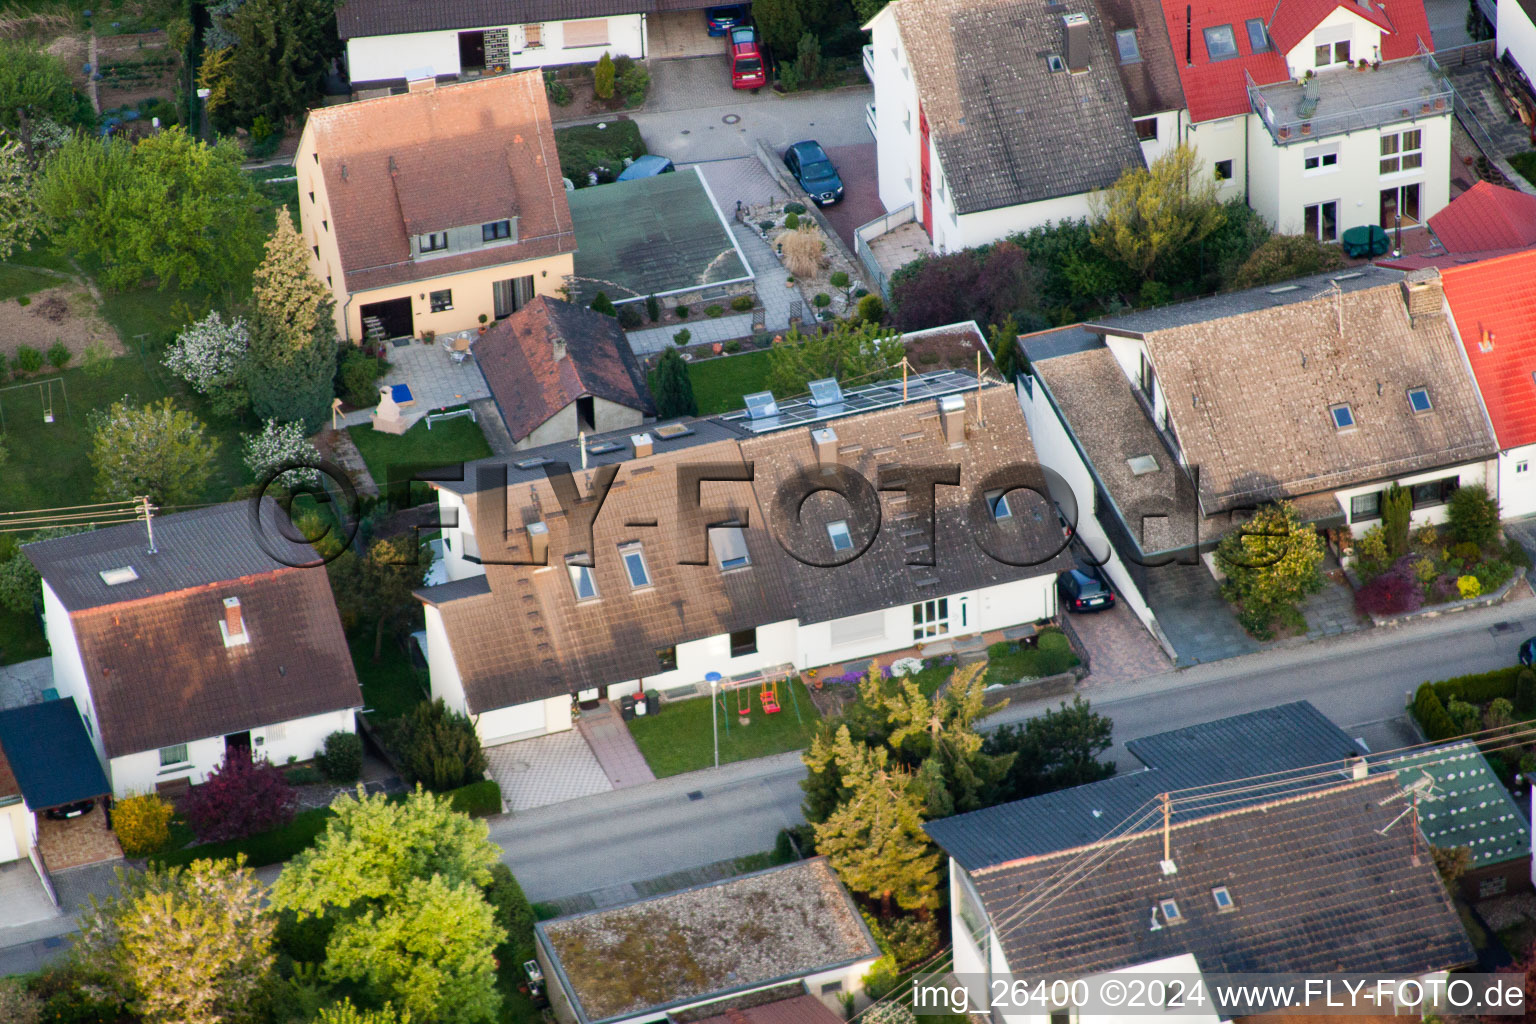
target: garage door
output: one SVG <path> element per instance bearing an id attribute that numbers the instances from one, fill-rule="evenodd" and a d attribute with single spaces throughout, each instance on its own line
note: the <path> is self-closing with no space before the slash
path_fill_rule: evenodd
<path id="1" fill-rule="evenodd" d="M 9 813 L 0 814 L 0 863 L 16 860 L 21 856 L 16 838 L 13 831 L 12 819 Z"/>

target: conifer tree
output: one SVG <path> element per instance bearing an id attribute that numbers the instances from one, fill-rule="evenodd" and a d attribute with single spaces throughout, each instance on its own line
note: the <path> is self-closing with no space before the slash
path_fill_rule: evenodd
<path id="1" fill-rule="evenodd" d="M 253 315 L 249 390 L 254 411 L 262 420 L 303 421 L 307 431 L 318 430 L 329 407 L 336 364 L 334 301 L 328 289 L 310 272 L 308 252 L 285 209 L 277 212 L 275 229 L 265 244 L 265 256 L 253 275 Z"/>

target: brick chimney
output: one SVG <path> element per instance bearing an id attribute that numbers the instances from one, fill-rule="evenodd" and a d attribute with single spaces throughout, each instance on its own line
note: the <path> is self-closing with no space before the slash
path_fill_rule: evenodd
<path id="1" fill-rule="evenodd" d="M 1423 320 L 1431 318 L 1437 319 L 1443 316 L 1444 296 L 1443 287 L 1438 271 L 1431 267 L 1409 273 L 1402 282 L 1405 305 L 1412 327 L 1417 328 Z"/>
<path id="2" fill-rule="evenodd" d="M 228 636 L 232 638 L 243 636 L 245 632 L 240 600 L 236 597 L 230 597 L 223 600 L 224 610 L 224 622 Z"/>
<path id="3" fill-rule="evenodd" d="M 429 72 L 424 72 L 423 77 L 411 78 L 408 82 L 408 92 L 413 93 L 426 92 L 435 90 L 437 83 L 435 76 Z"/>

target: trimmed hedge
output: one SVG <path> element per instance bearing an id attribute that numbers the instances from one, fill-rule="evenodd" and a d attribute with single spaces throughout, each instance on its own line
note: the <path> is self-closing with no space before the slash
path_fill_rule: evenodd
<path id="1" fill-rule="evenodd" d="M 1521 668 L 1517 665 L 1484 673 L 1464 675 L 1432 683 L 1436 696 L 1445 704 L 1453 700 L 1461 700 L 1471 703 L 1481 705 L 1498 698 L 1514 700 L 1516 693 L 1516 680 Z"/>
<path id="2" fill-rule="evenodd" d="M 443 795 L 447 797 L 453 810 L 475 817 L 501 813 L 502 807 L 501 794 L 498 782 L 488 779 L 449 791 Z"/>
<path id="3" fill-rule="evenodd" d="M 1420 685 L 1415 694 L 1412 706 L 1412 712 L 1429 740 L 1437 742 L 1456 736 L 1459 732 L 1436 691 L 1436 685 L 1427 682 Z"/>

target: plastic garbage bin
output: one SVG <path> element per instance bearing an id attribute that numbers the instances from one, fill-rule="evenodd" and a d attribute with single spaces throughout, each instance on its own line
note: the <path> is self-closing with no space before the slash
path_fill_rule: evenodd
<path id="1" fill-rule="evenodd" d="M 636 716 L 644 716 L 648 714 L 648 706 L 643 694 L 636 694 L 633 698 L 635 709 Z"/>
<path id="2" fill-rule="evenodd" d="M 647 714 L 652 715 L 659 713 L 660 707 L 660 701 L 659 694 L 655 691 L 650 691 L 645 694 L 645 705 Z"/>
<path id="3" fill-rule="evenodd" d="M 626 695 L 621 697 L 619 702 L 621 717 L 624 721 L 632 720 L 636 715 L 636 703 L 633 696 Z"/>

